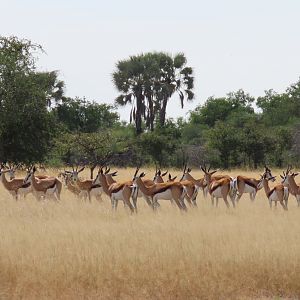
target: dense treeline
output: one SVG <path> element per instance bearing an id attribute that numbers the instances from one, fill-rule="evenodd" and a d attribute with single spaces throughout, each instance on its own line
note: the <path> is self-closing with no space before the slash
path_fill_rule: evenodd
<path id="1" fill-rule="evenodd" d="M 175 120 L 166 118 L 166 109 L 169 102 L 182 108 L 185 100 L 192 100 L 194 83 L 192 68 L 187 66 L 187 60 L 184 54 L 170 55 L 166 53 L 148 53 L 131 57 L 127 60 L 118 62 L 113 75 L 113 81 L 120 94 L 115 101 L 116 105 L 131 105 L 130 123 L 121 122 L 114 106 L 99 103 L 79 98 L 74 99 L 65 95 L 65 84 L 60 80 L 57 72 L 39 72 L 36 67 L 36 55 L 43 51 L 42 47 L 27 40 L 21 40 L 15 37 L 0 37 L 0 160 L 27 163 L 44 163 L 57 166 L 64 164 L 89 164 L 92 172 L 96 165 L 108 162 L 121 166 L 157 163 L 162 166 L 180 166 L 188 159 L 190 165 L 198 165 L 204 162 L 223 168 L 240 167 L 257 167 L 265 163 L 279 167 L 289 163 L 296 165 L 300 163 L 300 81 L 288 87 L 285 93 L 279 94 L 272 90 L 266 91 L 265 95 L 256 99 L 242 90 L 230 93 L 222 98 L 211 97 L 202 105 L 191 111 L 188 119 L 179 118 Z M 179 101 L 174 98 L 177 93 Z"/>

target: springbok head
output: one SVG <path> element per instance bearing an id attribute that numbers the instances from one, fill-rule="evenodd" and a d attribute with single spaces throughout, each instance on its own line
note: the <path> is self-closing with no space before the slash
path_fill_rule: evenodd
<path id="1" fill-rule="evenodd" d="M 169 172 L 168 181 L 169 182 L 174 182 L 176 180 L 177 176 L 174 177 L 173 178 Z"/>
<path id="2" fill-rule="evenodd" d="M 169 171 L 163 172 L 162 173 L 161 169 L 157 169 L 157 165 L 156 168 L 155 174 L 153 180 L 153 181 L 157 183 L 161 183 L 163 182 L 163 178 L 161 177 L 164 177 L 168 172 Z"/>
<path id="3" fill-rule="evenodd" d="M 270 178 L 273 182 L 274 181 L 276 180 L 272 180 L 273 176 L 271 172 L 271 169 L 265 165 L 264 168 L 264 174 L 262 174 L 266 177 L 265 178 L 269 180 Z"/>
<path id="4" fill-rule="evenodd" d="M 86 168 L 84 167 L 83 167 L 78 170 L 79 167 L 77 165 L 75 169 L 73 165 L 72 167 L 72 173 L 71 178 L 73 182 L 77 182 L 79 179 L 79 173 L 80 173 Z"/>
<path id="5" fill-rule="evenodd" d="M 266 173 L 262 174 L 264 175 L 260 175 L 260 179 L 258 184 L 257 187 L 259 189 L 261 189 L 263 186 L 263 182 L 266 181 L 270 181 L 274 182 L 276 180 L 276 176 L 268 177 Z"/>
<path id="6" fill-rule="evenodd" d="M 186 180 L 190 180 L 192 179 L 192 175 L 191 177 L 190 172 L 193 171 L 189 168 L 187 168 L 187 164 L 185 164 L 183 170 L 183 174 L 180 180 L 181 181 Z"/>
<path id="7" fill-rule="evenodd" d="M 32 178 L 34 175 L 36 171 L 37 170 L 35 166 L 29 166 L 27 169 L 27 173 L 24 179 L 24 184 L 27 184 L 29 182 L 31 183 L 32 182 Z"/>
<path id="8" fill-rule="evenodd" d="M 138 180 L 141 180 L 141 178 L 145 177 L 146 174 L 143 172 L 139 174 L 141 175 L 138 175 L 138 174 L 140 167 L 137 167 L 133 177 L 133 181 L 134 185 L 136 185 Z"/>
<path id="9" fill-rule="evenodd" d="M 287 171 L 283 171 L 283 175 L 280 175 L 280 176 L 282 179 L 282 183 L 284 186 L 288 186 L 290 183 L 291 176 L 293 178 L 297 176 L 300 173 L 297 173 L 291 172 L 292 168 L 292 166 L 288 166 L 286 170 Z"/>
<path id="10" fill-rule="evenodd" d="M 218 170 L 219 169 L 211 171 L 211 167 L 209 165 L 208 169 L 205 164 L 204 166 L 200 166 L 201 169 L 204 173 L 204 179 L 203 183 L 205 184 L 209 184 L 211 181 L 212 175 L 216 173 Z"/>

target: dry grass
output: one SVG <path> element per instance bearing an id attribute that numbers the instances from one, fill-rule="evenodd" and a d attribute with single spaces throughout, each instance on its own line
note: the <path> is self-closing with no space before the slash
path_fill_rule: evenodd
<path id="1" fill-rule="evenodd" d="M 140 200 L 139 205 L 139 215 L 130 216 L 120 203 L 116 215 L 111 214 L 109 200 L 105 196 L 102 205 L 95 201 L 91 204 L 79 201 L 64 190 L 61 203 L 46 202 L 38 203 L 32 198 L 16 202 L 0 187 L 0 299 L 195 299 L 215 299 L 290 298 L 300 298 L 300 211 L 296 206 L 295 198 L 290 197 L 288 213 L 279 208 L 270 212 L 265 195 L 260 191 L 255 203 L 250 203 L 248 195 L 242 198 L 238 208 L 227 210 L 222 202 L 217 210 L 212 208 L 208 199 L 204 200 L 202 195 L 198 196 L 199 208 L 190 210 L 185 214 L 180 212 L 168 203 L 164 203 L 160 212 L 155 214 Z M 133 170 L 122 170 L 119 179 L 131 178 Z"/>

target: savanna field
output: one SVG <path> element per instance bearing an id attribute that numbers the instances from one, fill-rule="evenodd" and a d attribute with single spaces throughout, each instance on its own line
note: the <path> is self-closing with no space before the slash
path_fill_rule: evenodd
<path id="1" fill-rule="evenodd" d="M 263 190 L 259 191 L 254 203 L 250 203 L 249 194 L 243 196 L 236 209 L 227 209 L 221 199 L 218 208 L 212 208 L 210 198 L 204 199 L 201 191 L 197 197 L 198 208 L 183 213 L 166 201 L 160 201 L 161 209 L 155 214 L 141 199 L 137 200 L 139 211 L 137 215 L 131 215 L 121 202 L 115 215 L 111 211 L 110 200 L 103 194 L 103 203 L 98 203 L 95 199 L 90 203 L 76 198 L 64 188 L 61 202 L 45 201 L 37 202 L 31 195 L 25 200 L 15 201 L 0 185 L 0 299 L 213 299 L 300 299 L 300 212 L 292 195 L 289 199 L 289 211 L 283 211 L 279 204 L 277 209 L 270 210 L 268 202 Z M 131 179 L 135 169 L 120 169 L 117 181 Z M 236 170 L 228 173 L 233 176 L 241 174 L 258 178 L 259 172 Z M 192 171 L 194 177 L 199 178 L 203 176 L 201 171 Z M 147 176 L 152 179 L 154 170 L 146 170 Z M 172 171 L 172 175 L 180 175 L 181 171 Z M 278 176 L 281 171 L 272 170 L 273 174 Z M 87 179 L 88 172 L 81 175 Z"/>

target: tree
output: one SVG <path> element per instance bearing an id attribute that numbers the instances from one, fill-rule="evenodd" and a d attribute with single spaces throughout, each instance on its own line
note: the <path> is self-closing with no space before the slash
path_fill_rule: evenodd
<path id="1" fill-rule="evenodd" d="M 50 147 L 52 138 L 56 132 L 56 125 L 55 120 L 48 110 L 48 103 L 53 99 L 58 100 L 63 92 L 63 83 L 57 80 L 57 72 L 37 72 L 35 63 L 36 61 L 36 53 L 41 52 L 42 48 L 28 40 L 21 40 L 15 37 L 0 37 L 0 117 L 1 121 L 0 128 L 0 160 L 9 160 L 17 162 L 40 162 L 45 158 Z"/>
<path id="2" fill-rule="evenodd" d="M 129 103 L 133 106 L 131 111 L 130 118 L 134 120 L 137 134 L 140 134 L 142 131 L 142 116 L 145 111 L 144 92 L 144 86 L 145 82 L 144 77 L 146 73 L 144 67 L 143 60 L 143 56 L 132 56 L 129 60 L 125 60 L 117 62 L 117 70 L 113 74 L 113 82 L 116 87 L 122 94 L 117 97 L 116 102 L 119 105 L 123 106 Z"/>
<path id="3" fill-rule="evenodd" d="M 57 157 L 62 160 L 61 162 L 66 165 L 72 166 L 77 165 L 88 165 L 90 168 L 90 176 L 93 180 L 93 172 L 97 165 L 102 165 L 107 164 L 109 160 L 112 155 L 116 150 L 116 141 L 113 137 L 110 131 L 100 131 L 102 132 L 90 133 L 67 133 L 57 138 L 55 142 L 55 146 L 53 149 L 52 158 Z"/>
<path id="4" fill-rule="evenodd" d="M 142 120 L 145 120 L 146 127 L 153 131 L 156 117 L 159 125 L 164 126 L 165 122 L 166 110 L 169 99 L 176 93 L 178 93 L 181 101 L 181 105 L 183 108 L 184 99 L 192 100 L 195 97 L 192 91 L 193 87 L 193 72 L 192 68 L 186 66 L 186 59 L 183 53 L 177 54 L 173 59 L 169 54 L 161 52 L 153 52 L 130 57 L 130 59 L 117 62 L 117 69 L 113 74 L 113 81 L 115 86 L 121 93 L 116 100 L 117 104 L 123 106 L 127 104 L 131 104 L 132 108 L 129 119 L 134 121 L 136 126 L 136 130 L 139 135 L 142 131 Z"/>
<path id="5" fill-rule="evenodd" d="M 183 53 L 176 54 L 174 58 L 164 53 L 158 53 L 159 67 L 160 71 L 156 74 L 155 83 L 155 93 L 159 108 L 159 122 L 160 126 L 164 126 L 166 118 L 166 110 L 168 102 L 175 93 L 179 95 L 181 107 L 182 109 L 184 106 L 184 100 L 186 99 L 190 101 L 194 99 L 194 95 L 193 91 L 194 85 L 193 68 L 186 66 L 187 60 Z"/>
<path id="6" fill-rule="evenodd" d="M 197 124 L 204 124 L 210 127 L 213 127 L 217 121 L 226 121 L 232 113 L 244 114 L 242 113 L 254 114 L 254 110 L 251 105 L 254 101 L 254 98 L 247 94 L 242 90 L 238 90 L 237 92 L 232 92 L 227 95 L 227 97 L 217 98 L 212 97 L 208 98 L 204 105 L 199 106 L 191 113 L 190 118 L 190 122 Z"/>
<path id="7" fill-rule="evenodd" d="M 63 97 L 62 101 L 55 107 L 54 111 L 60 123 L 66 126 L 69 131 L 76 131 L 88 133 L 96 132 L 100 129 L 104 129 L 111 128 L 116 125 L 119 119 L 118 113 L 113 111 L 113 106 L 106 104 L 99 104 L 95 102 L 89 102 L 84 99 L 76 98 L 75 99 Z"/>

